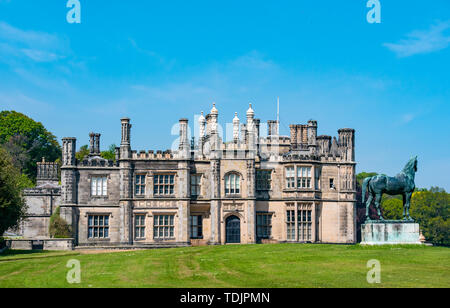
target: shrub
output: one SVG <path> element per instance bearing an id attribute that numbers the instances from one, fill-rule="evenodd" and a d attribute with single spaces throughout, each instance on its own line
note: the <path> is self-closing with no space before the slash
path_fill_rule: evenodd
<path id="1" fill-rule="evenodd" d="M 72 233 L 72 231 L 70 226 L 64 219 L 60 217 L 60 207 L 58 207 L 50 218 L 49 231 L 50 237 L 55 238 L 70 238 Z"/>

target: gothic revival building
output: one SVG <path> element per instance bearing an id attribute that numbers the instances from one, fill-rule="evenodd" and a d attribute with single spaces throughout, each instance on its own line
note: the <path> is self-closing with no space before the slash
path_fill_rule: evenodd
<path id="1" fill-rule="evenodd" d="M 48 220 L 56 206 L 60 206 L 62 216 L 72 227 L 76 246 L 104 246 L 117 245 L 128 246 L 224 244 L 229 243 L 286 242 L 356 243 L 355 142 L 354 129 L 340 129 L 337 137 L 317 136 L 317 122 L 311 120 L 306 125 L 290 125 L 290 136 L 279 136 L 278 121 L 268 121 L 267 137 L 260 137 L 260 124 L 250 104 L 243 125 L 236 115 L 233 121 L 233 141 L 223 143 L 218 128 L 218 111 L 215 106 L 208 115 L 199 117 L 199 136 L 197 142 L 188 138 L 188 119 L 179 120 L 179 145 L 177 151 L 133 151 L 131 147 L 131 124 L 128 118 L 121 119 L 121 142 L 115 153 L 115 161 L 100 157 L 100 134 L 90 134 L 90 153 L 82 162 L 76 159 L 76 138 L 64 138 L 61 174 L 61 186 L 58 185 L 56 164 L 42 162 L 38 166 L 38 186 L 25 192 L 30 208 L 30 216 L 21 229 L 26 237 L 48 237 Z"/>

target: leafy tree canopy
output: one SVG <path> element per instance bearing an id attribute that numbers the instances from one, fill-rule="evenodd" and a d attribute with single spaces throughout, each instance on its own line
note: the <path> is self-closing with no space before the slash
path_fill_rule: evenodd
<path id="1" fill-rule="evenodd" d="M 19 223 L 26 213 L 26 204 L 24 199 L 22 196 L 22 190 L 26 184 L 24 181 L 22 176 L 19 171 L 14 165 L 10 156 L 4 148 L 0 147 L 0 236 L 7 230 L 11 228 L 17 227 Z"/>
<path id="2" fill-rule="evenodd" d="M 115 144 L 111 144 L 108 149 L 108 150 L 101 152 L 101 157 L 102 157 L 109 160 L 115 160 L 115 152 L 116 146 Z"/>
<path id="3" fill-rule="evenodd" d="M 77 151 L 75 156 L 78 161 L 83 161 L 84 158 L 89 155 L 89 149 L 88 145 L 82 145 L 78 151 Z"/>
<path id="4" fill-rule="evenodd" d="M 35 180 L 36 176 L 36 163 L 44 157 L 48 161 L 54 161 L 60 157 L 61 153 L 61 148 L 56 138 L 53 134 L 46 130 L 42 123 L 37 122 L 23 114 L 15 111 L 2 111 L 0 114 L 0 143 L 13 158 L 13 163 L 30 179 Z"/>

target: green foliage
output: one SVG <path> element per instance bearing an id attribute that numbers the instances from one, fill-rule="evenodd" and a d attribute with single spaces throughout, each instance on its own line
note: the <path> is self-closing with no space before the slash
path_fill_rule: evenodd
<path id="1" fill-rule="evenodd" d="M 412 217 L 417 220 L 420 225 L 426 240 L 438 245 L 450 245 L 450 224 L 449 220 L 450 208 L 450 194 L 441 188 L 432 187 L 430 190 L 423 190 L 415 192 L 412 197 L 410 213 Z"/>
<path id="2" fill-rule="evenodd" d="M 368 177 L 371 177 L 377 175 L 377 173 L 373 172 L 367 173 L 369 172 L 362 172 L 356 175 L 357 186 L 362 187 L 363 180 Z"/>
<path id="3" fill-rule="evenodd" d="M 82 161 L 85 157 L 89 155 L 89 149 L 88 145 L 83 145 L 83 147 L 82 145 L 77 153 L 76 151 L 76 158 L 78 161 Z"/>
<path id="4" fill-rule="evenodd" d="M 383 215 L 385 219 L 395 220 L 399 220 L 403 218 L 403 201 L 396 198 L 389 198 L 382 203 Z"/>
<path id="5" fill-rule="evenodd" d="M 52 238 L 70 238 L 71 236 L 71 228 L 69 224 L 63 219 L 60 216 L 60 207 L 58 207 L 50 218 L 49 229 L 49 233 Z"/>
<path id="6" fill-rule="evenodd" d="M 101 152 L 101 156 L 102 158 L 115 161 L 115 152 L 116 146 L 115 144 L 111 144 L 108 149 L 109 150 Z"/>
<path id="7" fill-rule="evenodd" d="M 24 180 L 19 171 L 13 164 L 10 156 L 4 148 L 0 147 L 0 236 L 7 230 L 11 228 L 17 227 L 19 223 L 25 215 L 26 211 L 26 204 L 22 194 L 22 190 L 24 186 Z"/>
<path id="8" fill-rule="evenodd" d="M 61 148 L 54 135 L 47 131 L 41 122 L 37 122 L 23 114 L 15 111 L 2 111 L 0 114 L 0 143 L 12 157 L 13 163 L 19 168 L 22 173 L 26 174 L 28 178 L 34 181 L 36 177 L 36 163 L 44 157 L 48 161 L 53 161 L 60 157 L 61 153 Z"/>

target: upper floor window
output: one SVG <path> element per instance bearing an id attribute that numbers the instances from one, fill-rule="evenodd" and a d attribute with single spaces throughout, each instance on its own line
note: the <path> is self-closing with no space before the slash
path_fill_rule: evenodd
<path id="1" fill-rule="evenodd" d="M 257 170 L 256 173 L 256 190 L 261 190 L 259 191 L 266 190 L 270 190 L 271 188 L 271 171 L 269 170 Z"/>
<path id="2" fill-rule="evenodd" d="M 107 196 L 107 177 L 105 176 L 93 176 L 91 179 L 91 195 L 94 196 Z"/>
<path id="3" fill-rule="evenodd" d="M 138 195 L 145 195 L 145 189 L 146 183 L 145 185 L 146 176 L 144 175 L 136 175 L 135 178 L 135 194 Z"/>
<path id="4" fill-rule="evenodd" d="M 294 188 L 295 186 L 295 167 L 286 167 L 286 187 L 289 188 Z"/>
<path id="5" fill-rule="evenodd" d="M 175 175 L 171 174 L 160 174 L 154 176 L 154 195 L 173 195 L 174 193 L 174 181 Z"/>
<path id="6" fill-rule="evenodd" d="M 329 181 L 329 185 L 330 189 L 335 189 L 334 178 L 330 178 Z"/>
<path id="7" fill-rule="evenodd" d="M 297 187 L 300 188 L 311 188 L 311 167 L 297 167 Z"/>
<path id="8" fill-rule="evenodd" d="M 311 172 L 312 168 L 311 167 L 307 167 L 297 166 L 297 168 L 293 166 L 291 167 L 286 167 L 286 188 L 311 188 L 312 186 L 312 179 Z"/>
<path id="9" fill-rule="evenodd" d="M 191 196 L 199 196 L 201 193 L 201 175 L 191 175 Z"/>
<path id="10" fill-rule="evenodd" d="M 228 194 L 240 194 L 240 175 L 233 173 L 231 173 L 225 176 L 225 193 Z"/>

